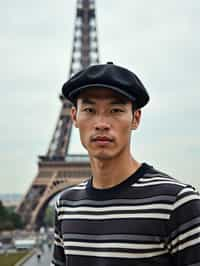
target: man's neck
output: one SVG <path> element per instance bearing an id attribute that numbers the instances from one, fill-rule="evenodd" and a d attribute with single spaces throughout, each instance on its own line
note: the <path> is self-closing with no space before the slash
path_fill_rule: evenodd
<path id="1" fill-rule="evenodd" d="M 137 169 L 142 165 L 130 156 L 129 157 L 124 159 L 124 161 L 121 157 L 119 160 L 113 159 L 115 160 L 100 160 L 93 158 L 91 160 L 91 168 L 93 176 L 93 184 L 92 184 L 94 188 L 103 189 L 110 188 L 115 186 L 119 184 L 125 180 L 137 170 Z"/>

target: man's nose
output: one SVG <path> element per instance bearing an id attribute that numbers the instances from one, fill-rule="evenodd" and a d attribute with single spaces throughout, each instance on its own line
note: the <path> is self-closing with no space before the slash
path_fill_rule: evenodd
<path id="1" fill-rule="evenodd" d="M 104 117 L 98 117 L 94 125 L 96 130 L 109 130 L 110 128 L 110 124 L 106 118 Z"/>

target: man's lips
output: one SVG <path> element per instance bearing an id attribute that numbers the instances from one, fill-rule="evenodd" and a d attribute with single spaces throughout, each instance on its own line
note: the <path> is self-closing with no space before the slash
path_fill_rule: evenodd
<path id="1" fill-rule="evenodd" d="M 92 142 L 94 142 L 100 144 L 106 144 L 111 142 L 114 140 L 112 138 L 105 136 L 97 136 L 92 138 Z"/>
<path id="2" fill-rule="evenodd" d="M 96 138 L 95 141 L 112 141 L 110 139 L 106 138 Z"/>

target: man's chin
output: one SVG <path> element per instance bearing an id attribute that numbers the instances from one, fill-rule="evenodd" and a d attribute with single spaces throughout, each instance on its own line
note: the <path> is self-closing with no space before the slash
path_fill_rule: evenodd
<path id="1" fill-rule="evenodd" d="M 92 159 L 93 158 L 94 158 L 98 160 L 110 160 L 114 157 L 112 155 L 107 153 L 101 152 L 94 154 L 90 154 Z"/>
<path id="2" fill-rule="evenodd" d="M 93 157 L 95 158 L 102 161 L 107 161 L 113 159 L 111 158 L 113 157 L 109 156 L 99 155 L 101 156 L 97 156 Z"/>

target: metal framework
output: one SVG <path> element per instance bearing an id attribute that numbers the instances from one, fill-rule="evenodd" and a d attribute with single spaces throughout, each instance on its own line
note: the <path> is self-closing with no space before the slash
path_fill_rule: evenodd
<path id="1" fill-rule="evenodd" d="M 17 211 L 21 216 L 29 229 L 38 229 L 43 223 L 43 218 L 46 207 L 51 199 L 59 192 L 68 186 L 70 186 L 80 182 L 86 178 L 91 174 L 90 169 L 89 160 L 86 155 L 70 155 L 68 151 L 72 129 L 72 123 L 70 116 L 71 103 L 61 96 L 60 97 L 62 106 L 50 144 L 46 156 L 39 156 L 38 173 L 29 188 L 17 209 Z M 99 58 L 97 32 L 96 23 L 95 4 L 95 0 L 78 0 L 77 2 L 72 54 L 69 76 L 86 67 L 91 64 L 95 64 L 99 62 Z"/>

